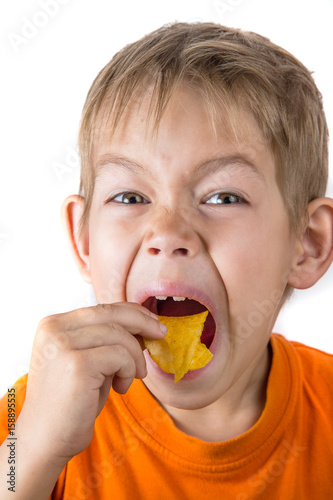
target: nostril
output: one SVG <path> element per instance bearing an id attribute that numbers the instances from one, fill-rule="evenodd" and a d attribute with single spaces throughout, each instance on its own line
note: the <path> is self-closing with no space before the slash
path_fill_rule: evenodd
<path id="1" fill-rule="evenodd" d="M 156 248 L 149 248 L 148 250 L 149 254 L 154 255 L 156 255 L 160 253 L 160 249 Z"/>
<path id="2" fill-rule="evenodd" d="M 188 255 L 188 249 L 184 248 L 177 248 L 171 252 L 175 255 L 180 255 L 184 256 Z M 148 253 L 151 255 L 158 255 L 161 251 L 161 249 L 153 247 L 151 247 L 148 249 Z"/>
<path id="3" fill-rule="evenodd" d="M 184 248 L 177 248 L 179 249 L 175 249 L 174 252 L 177 256 L 177 254 L 180 255 L 184 255 L 184 256 L 188 254 L 188 250 Z"/>

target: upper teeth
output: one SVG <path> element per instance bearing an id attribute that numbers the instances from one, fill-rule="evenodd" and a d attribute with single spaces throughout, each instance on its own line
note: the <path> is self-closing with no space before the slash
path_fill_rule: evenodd
<path id="1" fill-rule="evenodd" d="M 187 298 L 183 297 L 175 296 L 176 297 L 172 297 L 174 301 L 183 301 Z M 165 296 L 156 296 L 155 298 L 159 300 L 165 300 L 169 297 Z"/>

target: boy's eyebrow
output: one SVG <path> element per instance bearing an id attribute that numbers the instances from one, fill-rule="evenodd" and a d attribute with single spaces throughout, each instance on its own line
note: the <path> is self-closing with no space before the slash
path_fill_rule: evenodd
<path id="1" fill-rule="evenodd" d="M 245 168 L 249 169 L 252 173 L 256 174 L 265 182 L 265 178 L 263 174 L 251 160 L 246 156 L 237 154 L 235 155 L 228 155 L 211 159 L 205 162 L 197 167 L 196 172 L 201 175 L 205 175 L 210 174 L 227 167 L 234 167 Z"/>
<path id="2" fill-rule="evenodd" d="M 137 163 L 129 159 L 113 154 L 105 154 L 97 161 L 96 168 L 96 178 L 98 174 L 102 169 L 104 167 L 111 164 L 114 164 L 129 170 L 133 172 L 140 173 L 144 173 L 144 168 Z"/>
<path id="3" fill-rule="evenodd" d="M 249 158 L 243 155 L 235 154 L 237 155 L 229 155 L 213 158 L 195 167 L 194 172 L 200 175 L 206 175 L 214 173 L 214 172 L 230 166 L 233 167 L 246 168 L 256 174 L 265 182 L 265 179 L 263 174 Z M 119 156 L 115 154 L 105 154 L 97 161 L 96 168 L 96 178 L 104 167 L 113 164 L 135 173 L 142 174 L 146 171 L 142 165 L 127 158 Z"/>

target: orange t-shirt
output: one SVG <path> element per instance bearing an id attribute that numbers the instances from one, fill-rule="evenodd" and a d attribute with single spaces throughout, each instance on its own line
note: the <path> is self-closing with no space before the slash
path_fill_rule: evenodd
<path id="1" fill-rule="evenodd" d="M 214 443 L 206 442 L 187 435 L 177 429 L 172 420 L 151 395 L 141 381 L 135 380 L 125 396 L 111 392 L 106 404 L 96 422 L 93 440 L 87 449 L 69 462 L 59 478 L 52 495 L 52 500 L 83 500 L 87 499 L 144 500 L 194 499 L 199 500 L 247 500 L 254 499 L 277 500 L 333 500 L 333 356 L 295 342 L 290 342 L 280 335 L 272 335 L 271 342 L 273 354 L 271 371 L 268 382 L 266 406 L 259 420 L 250 430 L 236 438 L 224 442 Z M 7 394 L 0 403 L 0 441 L 7 437 Z M 16 392 L 16 405 L 22 406 L 25 393 L 25 379 L 20 380 Z"/>

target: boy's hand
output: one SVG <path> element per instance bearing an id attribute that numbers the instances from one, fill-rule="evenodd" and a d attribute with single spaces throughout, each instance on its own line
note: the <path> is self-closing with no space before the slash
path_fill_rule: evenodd
<path id="1" fill-rule="evenodd" d="M 75 455 L 84 450 L 92 439 L 95 420 L 105 404 L 111 385 L 116 392 L 125 393 L 135 378 L 144 378 L 146 374 L 146 365 L 143 353 L 144 348 L 142 338 L 159 339 L 165 336 L 163 327 L 150 311 L 135 303 L 119 303 L 89 307 L 45 318 L 39 324 L 34 343 L 28 380 L 26 400 L 19 418 L 20 433 L 31 449 L 34 440 L 40 453 L 45 454 L 54 463 L 64 465 Z"/>

